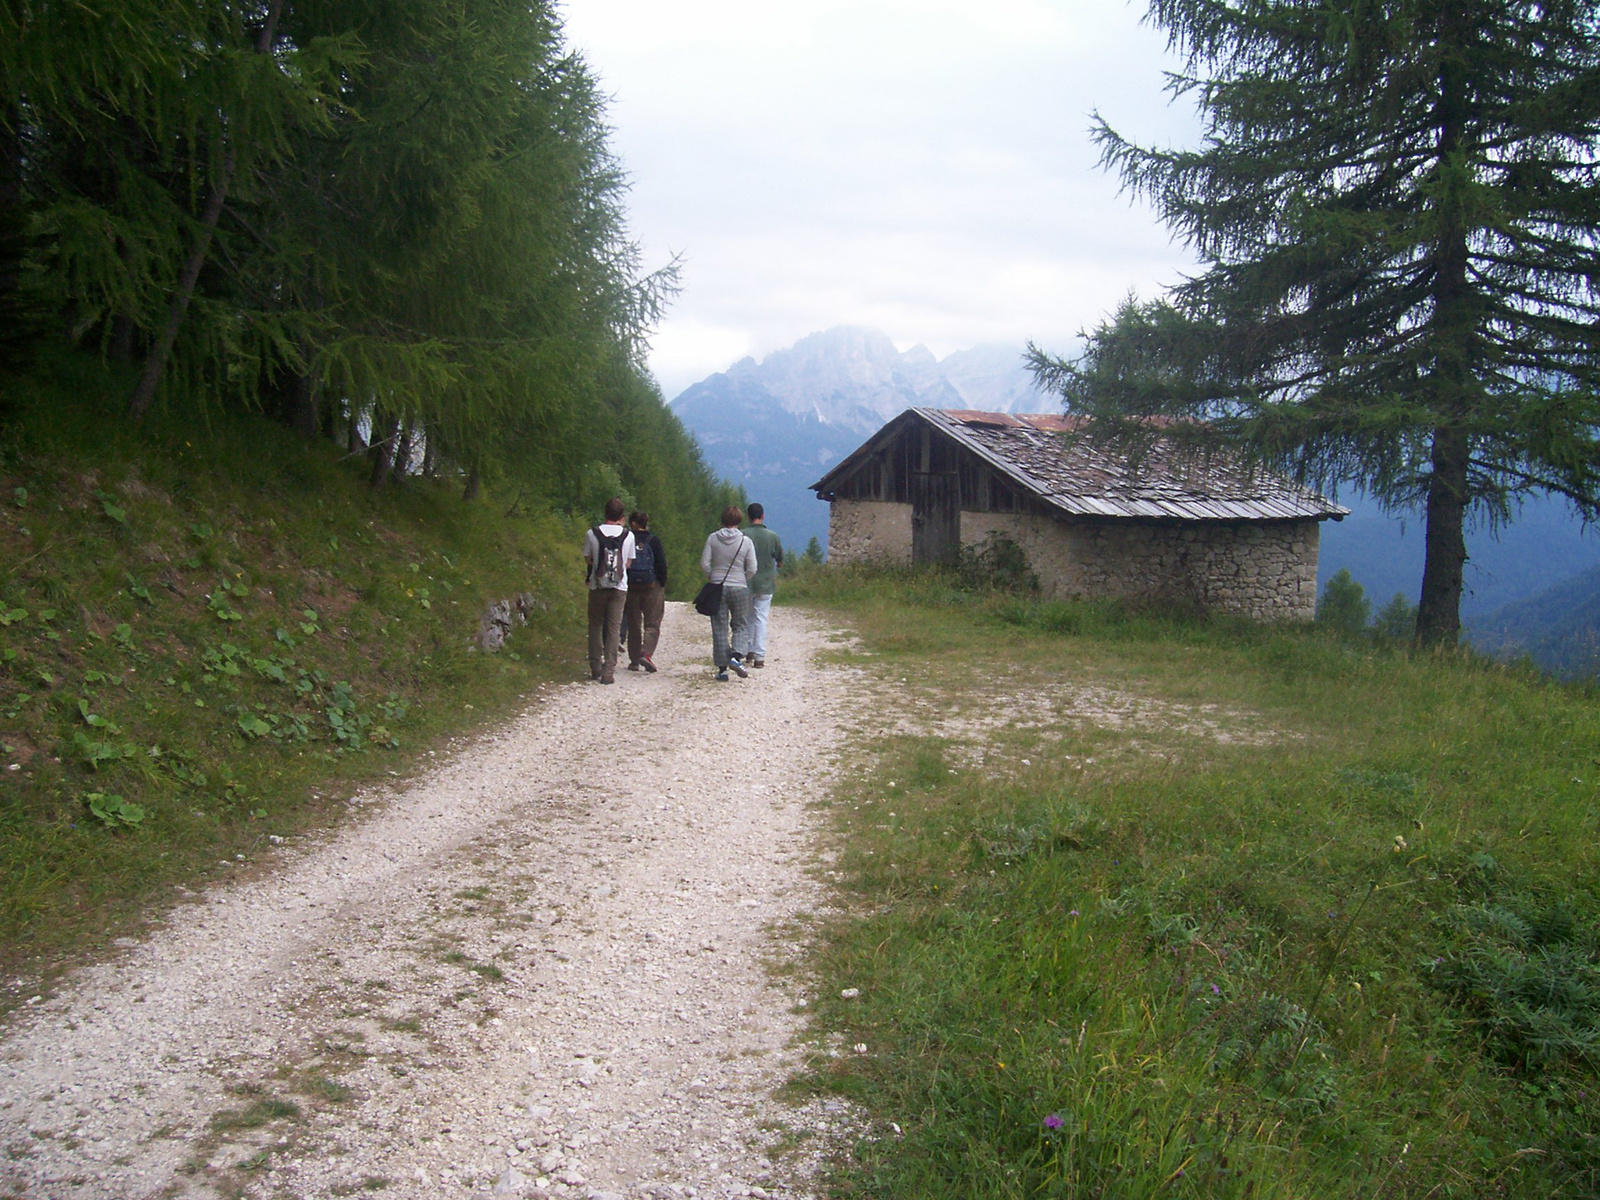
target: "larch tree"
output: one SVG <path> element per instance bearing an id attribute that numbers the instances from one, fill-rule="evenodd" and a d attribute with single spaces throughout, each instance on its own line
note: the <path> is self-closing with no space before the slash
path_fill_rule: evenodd
<path id="1" fill-rule="evenodd" d="M 1095 136 L 1109 165 L 1190 245 L 1203 267 L 1156 303 L 1128 303 L 1091 335 L 1084 356 L 1072 362 L 1029 347 L 1035 375 L 1108 439 L 1135 445 L 1155 428 L 1205 454 L 1222 448 L 1326 487 L 1355 482 L 1393 507 L 1422 506 L 1426 554 L 1415 636 L 1422 644 L 1453 644 L 1458 637 L 1468 516 L 1506 520 L 1518 494 L 1541 490 L 1565 496 L 1586 519 L 1600 514 L 1600 366 L 1600 0 L 1155 0 L 1149 13 L 1185 61 L 1169 88 L 1196 101 L 1206 129 L 1198 149 L 1153 149 L 1131 143 L 1096 114 Z"/>
<path id="2" fill-rule="evenodd" d="M 314 438 L 342 434 L 351 451 L 369 453 L 368 480 L 380 487 L 419 466 L 424 473 L 550 509 L 577 507 L 588 477 L 616 479 L 656 511 L 664 529 L 697 529 L 718 510 L 718 485 L 646 371 L 643 341 L 674 287 L 674 266 L 644 273 L 625 225 L 626 179 L 611 151 L 599 80 L 565 41 L 555 0 L 0 0 L 0 372 L 48 377 L 70 356 L 101 356 L 123 371 L 145 365 L 129 411 L 189 423 L 198 443 L 211 408 L 256 409 Z M 21 389 L 0 387 L 0 411 Z"/>

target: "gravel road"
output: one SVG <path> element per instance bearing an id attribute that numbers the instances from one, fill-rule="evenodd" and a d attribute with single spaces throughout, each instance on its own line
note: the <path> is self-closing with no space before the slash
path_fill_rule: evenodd
<path id="1" fill-rule="evenodd" d="M 251 875 L 180 902 L 164 926 L 12 1019 L 0 1048 L 0 1194 L 57 1198 L 418 1196 L 730 1197 L 808 1195 L 808 1163 L 783 1147 L 823 1142 L 849 1118 L 835 1102 L 793 1109 L 772 1096 L 795 1062 L 801 992 L 782 971 L 791 923 L 822 901 L 807 868 L 820 850 L 807 803 L 822 796 L 843 736 L 850 673 L 813 660 L 830 635 L 804 613 L 774 610 L 769 665 L 746 681 L 713 682 L 705 622 L 684 605 L 669 605 L 656 676 L 619 671 L 617 683 L 547 686 L 506 727 L 454 748 L 412 784 L 357 798 L 363 810 L 341 829 L 267 850 Z"/>

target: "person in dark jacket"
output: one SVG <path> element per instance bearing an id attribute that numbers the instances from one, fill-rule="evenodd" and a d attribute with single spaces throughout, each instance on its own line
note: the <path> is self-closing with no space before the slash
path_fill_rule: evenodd
<path id="1" fill-rule="evenodd" d="M 625 617 L 629 670 L 655 673 L 658 669 L 652 660 L 658 645 L 664 610 L 664 596 L 667 583 L 667 559 L 659 536 L 648 531 L 649 514 L 636 510 L 628 517 L 635 544 L 635 555 L 629 569 Z"/>

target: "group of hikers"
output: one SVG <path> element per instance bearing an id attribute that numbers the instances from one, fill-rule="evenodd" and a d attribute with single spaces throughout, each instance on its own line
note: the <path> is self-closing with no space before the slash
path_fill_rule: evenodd
<path id="1" fill-rule="evenodd" d="M 625 631 L 629 670 L 653 673 L 658 669 L 653 659 L 659 642 L 668 578 L 667 558 L 659 537 L 649 530 L 649 514 L 634 510 L 624 522 L 625 502 L 616 498 L 607 501 L 602 522 L 587 531 L 583 545 L 588 591 L 588 655 L 591 679 L 613 685 Z M 721 527 L 707 537 L 699 562 L 707 583 L 695 605 L 712 620 L 712 663 L 717 681 L 728 682 L 730 670 L 741 678 L 766 665 L 768 619 L 783 552 L 780 538 L 765 526 L 763 505 L 748 504 L 749 527 L 745 528 L 746 512 L 732 504 L 721 513 Z"/>

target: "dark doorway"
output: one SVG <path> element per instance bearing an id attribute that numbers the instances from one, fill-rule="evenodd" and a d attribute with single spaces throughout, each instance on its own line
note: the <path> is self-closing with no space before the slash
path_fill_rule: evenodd
<path id="1" fill-rule="evenodd" d="M 916 472 L 911 475 L 912 523 L 913 538 L 912 559 L 914 564 L 934 563 L 955 564 L 959 558 L 960 516 L 959 475 L 955 472 Z"/>

